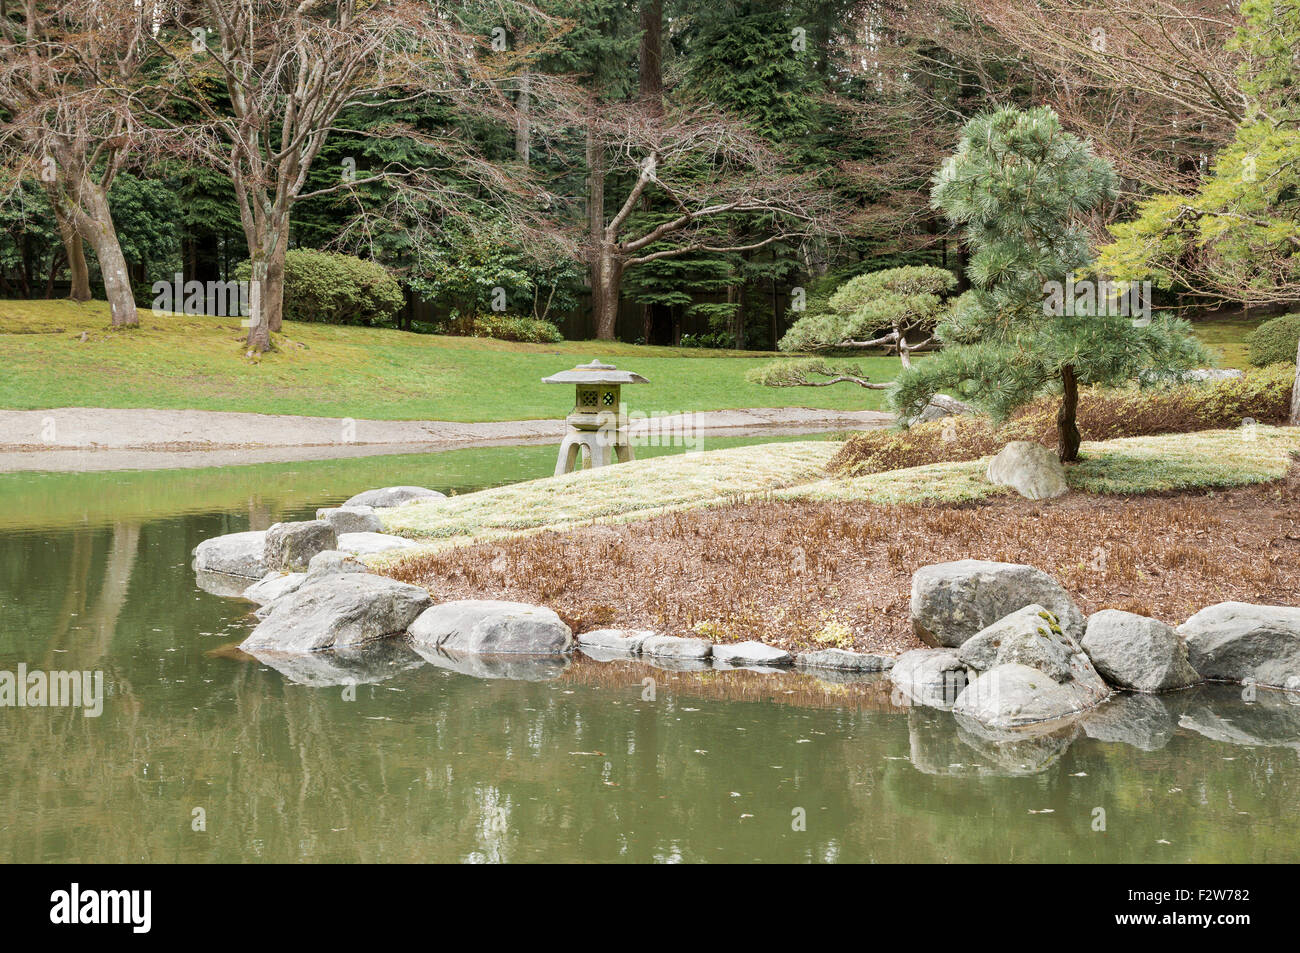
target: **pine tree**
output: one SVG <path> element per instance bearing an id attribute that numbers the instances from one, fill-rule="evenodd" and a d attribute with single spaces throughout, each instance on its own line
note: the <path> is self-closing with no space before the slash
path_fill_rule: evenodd
<path id="1" fill-rule="evenodd" d="M 1117 178 L 1109 163 L 1095 155 L 1087 143 L 1064 131 L 1051 108 L 1041 107 L 1026 111 L 1008 108 L 980 115 L 966 124 L 959 147 L 934 176 L 931 203 L 963 230 L 973 251 L 967 272 L 973 288 L 958 298 L 935 333 L 945 350 L 901 374 L 890 400 L 899 412 L 909 416 L 939 390 L 950 390 L 1000 419 L 1044 393 L 1062 394 L 1057 420 L 1059 459 L 1077 461 L 1081 438 L 1076 419 L 1079 385 L 1117 385 L 1137 378 L 1170 377 L 1202 362 L 1206 356 L 1185 322 L 1161 315 L 1149 321 L 1137 320 L 1108 301 L 1078 307 L 1059 293 L 1072 280 L 1090 279 L 1093 260 L 1081 216 L 1117 195 Z M 1060 307 L 1047 306 L 1054 287 Z"/>

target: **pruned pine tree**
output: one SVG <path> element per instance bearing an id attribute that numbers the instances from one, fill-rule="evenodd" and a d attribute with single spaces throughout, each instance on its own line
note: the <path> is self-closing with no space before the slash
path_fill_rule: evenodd
<path id="1" fill-rule="evenodd" d="M 780 341 L 780 349 L 787 351 L 813 351 L 831 349 L 880 347 L 897 352 L 904 368 L 911 367 L 910 353 L 932 346 L 935 327 L 945 309 L 945 298 L 956 287 L 956 277 L 946 269 L 930 266 L 906 266 L 859 275 L 846 282 L 830 297 L 827 310 L 800 318 Z"/>
<path id="2" fill-rule="evenodd" d="M 973 287 L 958 299 L 935 331 L 944 350 L 901 374 L 889 399 L 896 410 L 909 416 L 940 390 L 955 395 L 1001 419 L 1045 392 L 1062 396 L 1057 421 L 1059 457 L 1066 462 L 1078 460 L 1081 438 L 1076 419 L 1079 387 L 1175 376 L 1207 359 L 1203 347 L 1192 337 L 1188 323 L 1161 314 L 1149 320 L 1134 317 L 1112 300 L 1080 305 L 1059 295 L 1069 279 L 1090 279 L 1093 260 L 1082 216 L 1117 196 L 1117 178 L 1109 163 L 1095 155 L 1089 144 L 1064 131 L 1054 111 L 1043 106 L 1026 111 L 1006 108 L 980 115 L 966 124 L 957 150 L 934 176 L 931 203 L 962 229 L 972 252 L 967 272 Z M 1053 286 L 1059 306 L 1051 308 Z"/>

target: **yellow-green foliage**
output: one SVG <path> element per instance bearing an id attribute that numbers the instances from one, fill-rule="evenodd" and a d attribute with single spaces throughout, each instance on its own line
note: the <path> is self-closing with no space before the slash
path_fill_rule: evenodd
<path id="1" fill-rule="evenodd" d="M 469 543 L 604 522 L 619 523 L 697 508 L 751 500 L 864 501 L 883 505 L 964 504 L 1013 494 L 1008 488 L 991 485 L 986 478 L 987 459 L 934 464 L 854 477 L 826 478 L 823 469 L 836 444 L 825 442 L 798 442 L 740 447 L 689 455 L 663 457 L 492 489 L 425 503 L 413 503 L 382 513 L 385 530 L 428 542 L 426 547 L 368 559 L 376 566 L 393 565 L 424 552 Z M 1111 494 L 1135 494 L 1183 489 L 1230 487 L 1281 479 L 1300 448 L 1300 430 L 1257 425 L 1245 428 L 1083 443 L 1083 462 L 1067 467 L 1067 479 L 1072 490 Z"/>
<path id="2" fill-rule="evenodd" d="M 1167 388 L 1086 389 L 1081 392 L 1077 419 L 1084 438 L 1094 441 L 1155 434 L 1189 432 L 1237 426 L 1248 419 L 1261 423 L 1281 423 L 1287 419 L 1294 367 L 1279 365 L 1246 373 L 1243 377 Z M 1041 398 L 999 429 L 986 418 L 974 416 L 953 417 L 904 429 L 865 431 L 848 440 L 830 463 L 830 472 L 842 475 L 857 476 L 934 463 L 974 460 L 994 453 L 1011 440 L 1027 440 L 1055 447 L 1057 398 Z"/>
<path id="3" fill-rule="evenodd" d="M 423 540 L 453 540 L 548 527 L 570 526 L 599 519 L 649 515 L 695 505 L 740 500 L 817 478 L 838 445 L 827 441 L 802 441 L 789 443 L 764 444 L 655 458 L 506 486 L 425 503 L 413 503 L 382 513 L 385 530 Z"/>

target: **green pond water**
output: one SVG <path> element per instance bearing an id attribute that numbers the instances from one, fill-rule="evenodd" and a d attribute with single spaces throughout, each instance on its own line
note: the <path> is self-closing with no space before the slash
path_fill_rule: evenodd
<path id="1" fill-rule="evenodd" d="M 412 483 L 457 490 L 545 475 L 554 461 L 551 447 L 515 447 L 429 455 L 193 471 L 76 475 L 0 475 L 0 670 L 102 670 L 107 698 L 97 719 L 68 708 L 0 708 L 0 859 L 13 862 L 328 861 L 1191 861 L 1294 862 L 1300 858 L 1300 698 L 1262 691 L 1249 702 L 1238 688 L 1214 687 L 1158 698 L 1120 697 L 1079 724 L 1051 735 L 1003 741 L 981 737 L 942 711 L 905 706 L 880 679 L 843 683 L 794 674 L 665 671 L 634 662 L 573 660 L 478 677 L 431 663 L 399 644 L 353 657 L 275 668 L 221 651 L 252 629 L 251 605 L 200 591 L 190 567 L 190 550 L 205 538 L 298 517 L 374 485 Z"/>

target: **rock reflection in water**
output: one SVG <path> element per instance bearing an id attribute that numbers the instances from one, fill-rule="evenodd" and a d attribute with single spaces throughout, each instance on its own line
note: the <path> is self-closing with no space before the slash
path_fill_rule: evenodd
<path id="1" fill-rule="evenodd" d="M 197 587 L 203 591 L 213 595 L 228 598 L 241 597 L 239 596 L 258 580 L 225 573 L 202 570 L 195 570 L 194 573 Z"/>
<path id="2" fill-rule="evenodd" d="M 1285 747 L 1300 752 L 1300 693 L 1259 689 L 1251 690 L 1238 686 L 1204 686 L 1190 691 L 1188 702 L 1178 722 L 1179 726 L 1216 741 L 1238 746 Z"/>
<path id="3" fill-rule="evenodd" d="M 424 660 L 402 640 L 388 639 L 357 647 L 302 654 L 290 654 L 267 652 L 250 653 L 257 661 L 275 670 L 294 683 L 316 687 L 375 683 L 391 678 L 401 672 L 424 665 Z"/>
<path id="4" fill-rule="evenodd" d="M 1178 711 L 1186 691 L 1164 695 L 1153 695 L 1133 693 L 1119 693 L 1083 716 L 1082 727 L 1088 736 L 1098 741 L 1127 744 L 1144 751 L 1156 751 L 1166 746 L 1174 738 Z"/>
<path id="5" fill-rule="evenodd" d="M 564 674 L 571 664 L 567 656 L 545 656 L 455 653 L 438 648 L 412 645 L 411 649 L 430 665 L 476 678 L 487 679 L 503 679 L 540 682 L 553 680 Z"/>
<path id="6" fill-rule="evenodd" d="M 928 707 L 914 707 L 908 713 L 908 722 L 911 763 L 923 774 L 952 777 L 1017 777 L 1041 773 L 1056 763 L 1078 734 L 1077 725 L 1056 725 L 1047 730 L 1021 729 L 1013 731 L 996 731 L 985 728 L 975 721 Z"/>

